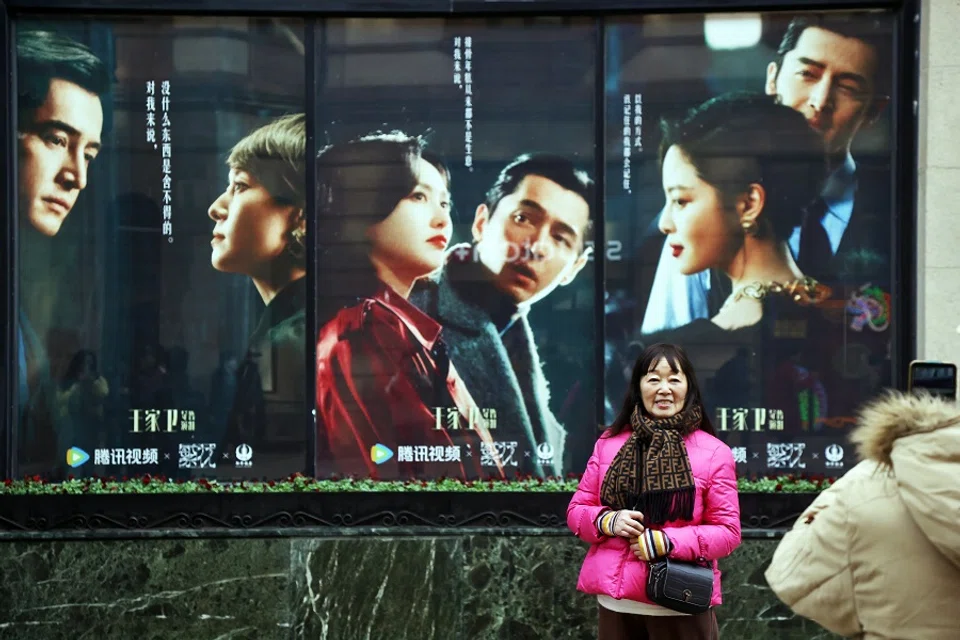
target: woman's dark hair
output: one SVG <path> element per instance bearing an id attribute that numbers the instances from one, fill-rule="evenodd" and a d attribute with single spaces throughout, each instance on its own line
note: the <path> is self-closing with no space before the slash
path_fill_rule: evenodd
<path id="1" fill-rule="evenodd" d="M 725 208 L 731 209 L 737 197 L 746 192 L 751 183 L 763 186 L 766 196 L 763 211 L 758 220 L 760 229 L 771 232 L 777 240 L 785 241 L 801 223 L 805 209 L 819 196 L 827 171 L 825 149 L 821 137 L 810 127 L 802 114 L 789 107 L 777 104 L 774 97 L 748 92 L 735 92 L 714 98 L 690 110 L 682 119 L 661 121 L 663 137 L 658 151 L 661 165 L 668 150 L 676 145 L 696 169 L 699 177 L 718 190 Z"/>
<path id="2" fill-rule="evenodd" d="M 641 412 L 644 416 L 651 417 L 643 404 L 640 389 L 641 379 L 661 361 L 665 359 L 673 372 L 683 372 L 686 377 L 688 387 L 683 410 L 692 405 L 700 404 L 703 414 L 699 429 L 715 436 L 715 431 L 704 406 L 702 395 L 693 365 L 683 349 L 677 345 L 665 343 L 658 343 L 646 347 L 637 358 L 621 410 L 616 418 L 608 428 L 608 437 L 616 436 L 631 424 L 631 417 L 635 407 L 639 406 Z"/>
<path id="3" fill-rule="evenodd" d="M 409 195 L 419 182 L 418 160 L 424 159 L 438 169 L 449 188 L 450 178 L 448 169 L 438 157 L 425 151 L 426 143 L 422 136 L 411 136 L 396 131 L 388 133 L 374 133 L 346 143 L 330 145 L 319 152 L 317 159 L 317 185 L 316 198 L 318 267 L 324 275 L 318 279 L 318 306 L 327 310 L 326 315 L 355 299 L 371 296 L 380 284 L 369 257 L 369 245 L 365 234 L 369 227 L 386 219 L 400 202 Z"/>
<path id="4" fill-rule="evenodd" d="M 78 380 L 81 374 L 87 366 L 88 360 L 92 362 L 92 369 L 95 374 L 98 368 L 96 354 L 90 350 L 78 350 L 71 359 L 61 381 L 60 388 L 66 390 Z"/>

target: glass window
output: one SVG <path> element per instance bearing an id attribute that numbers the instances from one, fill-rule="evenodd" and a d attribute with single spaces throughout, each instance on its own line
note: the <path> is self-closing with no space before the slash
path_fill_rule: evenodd
<path id="1" fill-rule="evenodd" d="M 606 262 L 607 421 L 616 416 L 638 351 L 659 341 L 682 344 L 696 367 L 703 396 L 718 435 L 733 447 L 739 471 L 771 475 L 802 471 L 837 475 L 853 458 L 844 444 L 858 406 L 891 382 L 891 219 L 894 214 L 891 109 L 893 16 L 887 13 L 667 15 L 609 21 L 607 31 L 606 237 L 622 244 L 622 254 Z"/>
<path id="2" fill-rule="evenodd" d="M 893 219 L 895 213 L 894 14 L 867 12 L 636 15 L 605 18 L 342 18 L 317 20 L 192 17 L 18 19 L 16 24 L 18 201 L 17 214 L 16 420 L 8 435 L 17 461 L 10 475 L 278 478 L 310 469 L 320 478 L 348 475 L 389 479 L 549 477 L 582 472 L 602 425 L 633 409 L 630 379 L 637 354 L 657 341 L 682 344 L 696 367 L 709 421 L 734 451 L 741 473 L 815 472 L 838 475 L 853 462 L 844 444 L 858 406 L 892 381 Z"/>
<path id="3" fill-rule="evenodd" d="M 328 144 L 317 158 L 318 293 L 317 394 L 317 473 L 322 476 L 334 474 L 398 478 L 557 476 L 583 467 L 595 437 L 596 290 L 592 249 L 595 216 L 596 27 L 592 21 L 513 20 L 494 25 L 472 20 L 363 20 L 328 20 L 318 32 L 317 121 Z"/>
<path id="4" fill-rule="evenodd" d="M 17 441 L 20 473 L 44 473 L 51 477 L 161 474 L 175 478 L 278 476 L 305 469 L 306 449 L 305 222 L 306 206 L 303 24 L 297 21 L 197 18 L 20 20 L 17 26 L 19 177 L 19 273 Z"/>

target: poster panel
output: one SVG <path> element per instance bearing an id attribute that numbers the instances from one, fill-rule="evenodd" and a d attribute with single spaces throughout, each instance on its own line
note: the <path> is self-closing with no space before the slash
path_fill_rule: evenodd
<path id="1" fill-rule="evenodd" d="M 305 469 L 307 458 L 306 339 L 304 28 L 298 21 L 155 17 L 17 21 L 18 211 L 19 267 L 17 424 L 11 437 L 18 455 L 18 473 L 50 477 L 165 475 L 174 478 L 280 477 Z"/>
<path id="2" fill-rule="evenodd" d="M 317 474 L 382 478 L 479 478 L 550 477 L 583 468 L 597 434 L 595 410 L 598 387 L 592 221 L 595 214 L 595 134 L 596 24 L 587 20 L 526 18 L 522 21 L 353 19 L 325 21 L 318 32 L 317 285 Z"/>
<path id="3" fill-rule="evenodd" d="M 882 12 L 795 14 L 661 15 L 610 21 L 607 32 L 606 237 L 624 242 L 623 260 L 606 260 L 605 405 L 608 422 L 620 411 L 635 357 L 644 346 L 663 341 L 681 344 L 693 360 L 716 433 L 733 448 L 740 473 L 770 474 L 801 472 L 839 475 L 854 457 L 845 440 L 858 406 L 891 382 L 891 231 L 894 214 L 894 134 L 889 101 L 893 82 L 893 15 Z"/>

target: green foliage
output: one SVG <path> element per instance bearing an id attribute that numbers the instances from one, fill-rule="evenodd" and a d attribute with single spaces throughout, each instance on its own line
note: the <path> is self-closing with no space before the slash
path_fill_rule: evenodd
<path id="1" fill-rule="evenodd" d="M 70 479 L 63 482 L 49 482 L 37 476 L 27 477 L 21 480 L 6 480 L 0 487 L 0 494 L 13 495 L 163 494 L 230 493 L 323 493 L 368 492 L 553 493 L 571 493 L 576 490 L 579 478 L 575 476 L 549 479 L 525 478 L 508 481 L 463 481 L 455 479 L 392 481 L 382 481 L 367 479 L 313 479 L 299 473 L 284 479 L 231 482 L 219 482 L 215 480 L 173 480 L 149 475 L 127 479 L 103 478 Z M 817 493 L 834 482 L 833 478 L 793 475 L 768 478 L 740 478 L 738 484 L 740 493 Z"/>

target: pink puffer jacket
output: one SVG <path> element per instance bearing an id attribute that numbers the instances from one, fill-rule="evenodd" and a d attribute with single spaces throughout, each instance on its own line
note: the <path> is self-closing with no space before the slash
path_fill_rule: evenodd
<path id="1" fill-rule="evenodd" d="M 734 459 L 730 448 L 718 439 L 698 429 L 684 438 L 690 460 L 696 488 L 694 513 L 691 521 L 671 521 L 661 528 L 675 545 L 669 557 L 689 561 L 702 558 L 713 562 L 714 582 L 712 605 L 721 605 L 720 573 L 715 560 L 728 556 L 741 541 L 740 514 Z M 622 537 L 608 538 L 598 533 L 594 522 L 603 509 L 599 501 L 600 488 L 608 468 L 631 433 L 626 429 L 611 439 L 605 434 L 598 440 L 585 472 L 567 510 L 567 526 L 582 540 L 591 544 L 580 573 L 577 589 L 589 594 L 603 594 L 616 598 L 649 603 L 646 593 L 648 563 L 637 558 L 630 549 L 628 539 Z"/>

